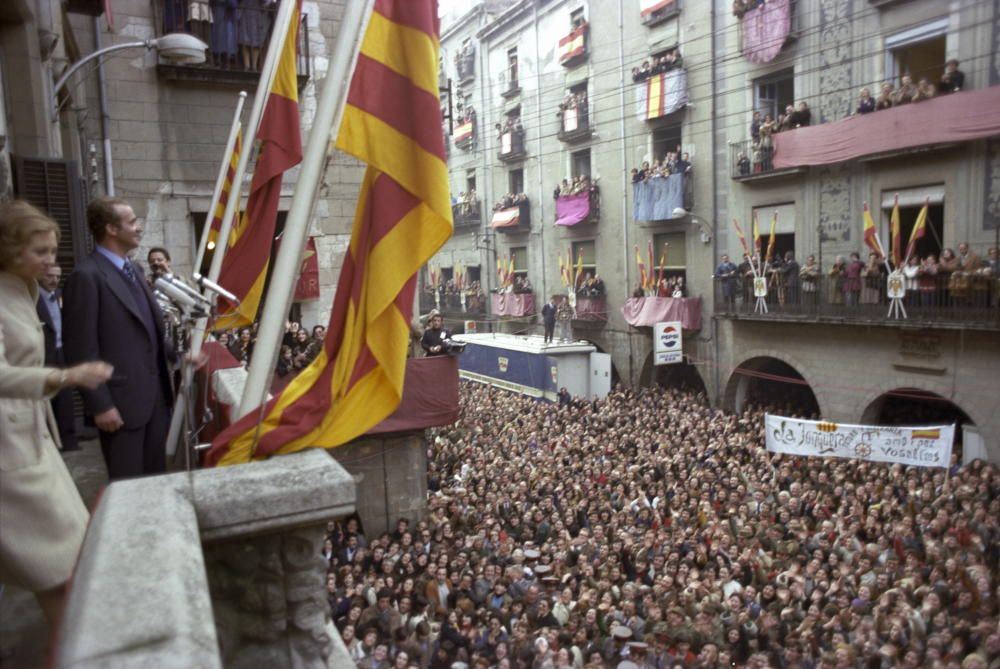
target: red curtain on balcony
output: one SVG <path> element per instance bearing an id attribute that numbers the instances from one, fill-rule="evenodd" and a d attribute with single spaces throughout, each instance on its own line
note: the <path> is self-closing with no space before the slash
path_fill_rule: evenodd
<path id="1" fill-rule="evenodd" d="M 534 295 L 530 293 L 502 293 L 491 295 L 491 302 L 493 314 L 497 316 L 509 316 L 516 317 L 533 315 L 535 311 Z"/>
<path id="2" fill-rule="evenodd" d="M 838 121 L 774 134 L 774 168 L 778 169 L 837 163 L 863 157 L 915 147 L 967 141 L 1000 135 L 1000 85 L 985 89 L 964 91 L 894 108 L 851 117 Z"/>
<path id="3" fill-rule="evenodd" d="M 572 226 L 582 221 L 587 219 L 590 213 L 590 196 L 589 191 L 575 195 L 565 196 L 561 196 L 556 199 L 556 212 L 557 216 L 556 225 L 561 226 Z"/>
<path id="4" fill-rule="evenodd" d="M 791 25 L 791 0 L 769 0 L 761 3 L 755 8 L 745 13 L 741 21 L 743 43 L 742 48 L 744 57 L 752 63 L 759 64 L 771 62 L 780 52 L 790 31 Z"/>
<path id="5" fill-rule="evenodd" d="M 458 420 L 458 359 L 453 356 L 436 356 L 427 358 L 412 358 L 407 361 L 401 402 L 392 414 L 365 434 L 372 435 L 421 430 L 430 427 L 449 425 Z"/>
<path id="6" fill-rule="evenodd" d="M 627 300 L 621 311 L 625 319 L 630 325 L 638 327 L 652 327 L 656 322 L 671 321 L 680 321 L 684 330 L 698 330 L 701 326 L 701 298 L 670 298 L 644 297 L 642 298 L 631 298 Z"/>

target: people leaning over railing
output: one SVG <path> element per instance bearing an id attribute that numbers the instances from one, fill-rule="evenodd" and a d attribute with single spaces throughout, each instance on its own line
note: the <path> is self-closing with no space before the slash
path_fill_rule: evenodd
<path id="1" fill-rule="evenodd" d="M 570 109 L 576 109 L 578 112 L 578 118 L 586 117 L 588 112 L 588 97 L 586 91 L 575 92 L 567 92 L 559 106 L 557 116 L 561 122 L 564 118 L 564 113 Z"/>
<path id="2" fill-rule="evenodd" d="M 500 137 L 509 132 L 517 134 L 524 131 L 520 116 L 508 115 L 503 122 L 496 123 L 497 136 Z"/>
<path id="3" fill-rule="evenodd" d="M 468 217 L 476 214 L 478 207 L 478 202 L 475 189 L 470 189 L 469 191 L 461 192 L 458 197 L 453 203 L 458 209 L 459 214 L 464 217 Z"/>
<path id="4" fill-rule="evenodd" d="M 654 160 L 652 164 L 648 161 L 644 161 L 640 168 L 632 168 L 631 173 L 632 183 L 637 183 L 678 174 L 683 175 L 683 208 L 689 211 L 693 208 L 693 166 L 688 152 L 683 152 L 681 146 L 677 145 L 676 150 L 667 152 L 664 158 Z"/>
<path id="5" fill-rule="evenodd" d="M 162 4 L 162 34 L 178 32 L 190 33 L 205 42 L 209 47 L 206 61 L 208 65 L 225 69 L 253 71 L 259 70 L 270 35 L 277 5 L 273 0 L 242 0 L 238 3 L 234 0 L 191 0 L 187 2 L 168 0 Z"/>
<path id="6" fill-rule="evenodd" d="M 494 212 L 503 210 L 518 206 L 528 201 L 528 196 L 524 192 L 520 193 L 506 193 L 499 201 L 494 204 L 493 209 Z"/>
<path id="7" fill-rule="evenodd" d="M 900 85 L 896 89 L 891 82 L 882 83 L 878 97 L 873 100 L 870 88 L 866 87 L 861 89 L 855 113 L 865 114 L 915 102 L 925 101 L 936 96 L 957 92 L 963 89 L 965 82 L 965 75 L 959 68 L 959 60 L 951 59 L 946 64 L 944 73 L 936 84 L 927 77 L 920 77 L 915 84 L 910 74 L 903 74 L 900 79 Z"/>
<path id="8" fill-rule="evenodd" d="M 646 80 L 655 75 L 679 68 L 683 66 L 683 59 L 679 50 L 675 48 L 662 55 L 647 59 L 638 67 L 633 67 L 631 73 L 633 82 L 638 83 Z"/>

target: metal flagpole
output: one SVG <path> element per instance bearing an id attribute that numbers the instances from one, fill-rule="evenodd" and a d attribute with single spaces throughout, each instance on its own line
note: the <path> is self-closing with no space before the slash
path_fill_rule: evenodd
<path id="1" fill-rule="evenodd" d="M 277 254 L 265 303 L 267 307 L 260 320 L 255 348 L 237 417 L 241 417 L 264 404 L 273 374 L 286 318 L 292 297 L 314 206 L 339 129 L 357 56 L 375 0 L 365 0 L 347 3 L 334 48 L 334 53 L 324 83 L 323 92 L 317 107 L 292 201 L 286 220 L 282 242 Z"/>
<path id="2" fill-rule="evenodd" d="M 241 127 L 241 116 L 247 95 L 246 91 L 241 91 L 236 106 L 229 136 L 225 148 L 222 165 L 216 182 L 205 225 L 202 231 L 198 249 L 193 267 L 193 271 L 200 273 L 210 234 L 212 219 L 219 203 L 238 134 Z"/>
<path id="3" fill-rule="evenodd" d="M 230 194 L 221 224 L 208 278 L 214 283 L 218 280 L 232 227 L 232 219 L 242 195 L 242 183 L 253 145 L 276 72 L 291 20 L 298 7 L 296 0 L 283 0 L 279 5 L 270 42 L 249 117 L 245 126 L 247 131 L 243 138 L 243 146 L 232 181 Z M 194 362 L 186 362 L 184 366 L 181 385 L 176 398 L 166 449 L 168 459 L 173 457 L 180 439 L 189 394 L 194 374 Z M 192 361 L 197 360 L 200 354 L 208 322 L 208 317 L 198 318 L 190 336 L 190 356 Z M 186 453 L 187 469 L 191 468 L 190 453 Z M 214 296 L 206 290 L 208 294 L 214 303 Z"/>

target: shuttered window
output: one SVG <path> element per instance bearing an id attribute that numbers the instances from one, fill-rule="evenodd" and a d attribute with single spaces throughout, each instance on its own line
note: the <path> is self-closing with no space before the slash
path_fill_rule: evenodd
<path id="1" fill-rule="evenodd" d="M 15 194 L 46 212 L 59 225 L 60 237 L 57 259 L 65 276 L 71 272 L 76 263 L 92 250 L 93 244 L 86 227 L 82 186 L 77 163 L 71 160 L 17 157 L 15 159 Z"/>

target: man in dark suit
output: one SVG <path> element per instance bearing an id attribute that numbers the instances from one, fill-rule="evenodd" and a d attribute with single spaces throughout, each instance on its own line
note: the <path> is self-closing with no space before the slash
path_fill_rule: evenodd
<path id="1" fill-rule="evenodd" d="M 556 295 L 550 297 L 549 302 L 543 306 L 542 311 L 544 330 L 544 339 L 545 343 L 551 342 L 553 338 L 557 314 L 557 309 L 556 302 L 558 298 Z"/>
<path id="2" fill-rule="evenodd" d="M 66 366 L 62 338 L 61 295 L 59 288 L 61 277 L 61 267 L 53 263 L 42 277 L 38 278 L 39 294 L 36 308 L 43 327 L 45 346 L 45 366 L 62 368 Z M 55 395 L 51 400 L 53 412 L 56 419 L 63 451 L 79 450 L 74 420 L 72 389 L 66 388 Z"/>
<path id="3" fill-rule="evenodd" d="M 68 364 L 104 359 L 114 366 L 114 375 L 108 382 L 82 394 L 87 412 L 92 415 L 100 434 L 102 449 L 111 480 L 165 472 L 165 441 L 168 430 L 172 392 L 166 358 L 172 354 L 165 343 L 162 314 L 139 268 L 126 255 L 139 246 L 143 229 L 128 203 L 117 198 L 101 197 L 91 202 L 86 210 L 88 227 L 96 243 L 95 251 L 78 265 L 67 281 L 64 292 L 64 346 Z"/>

